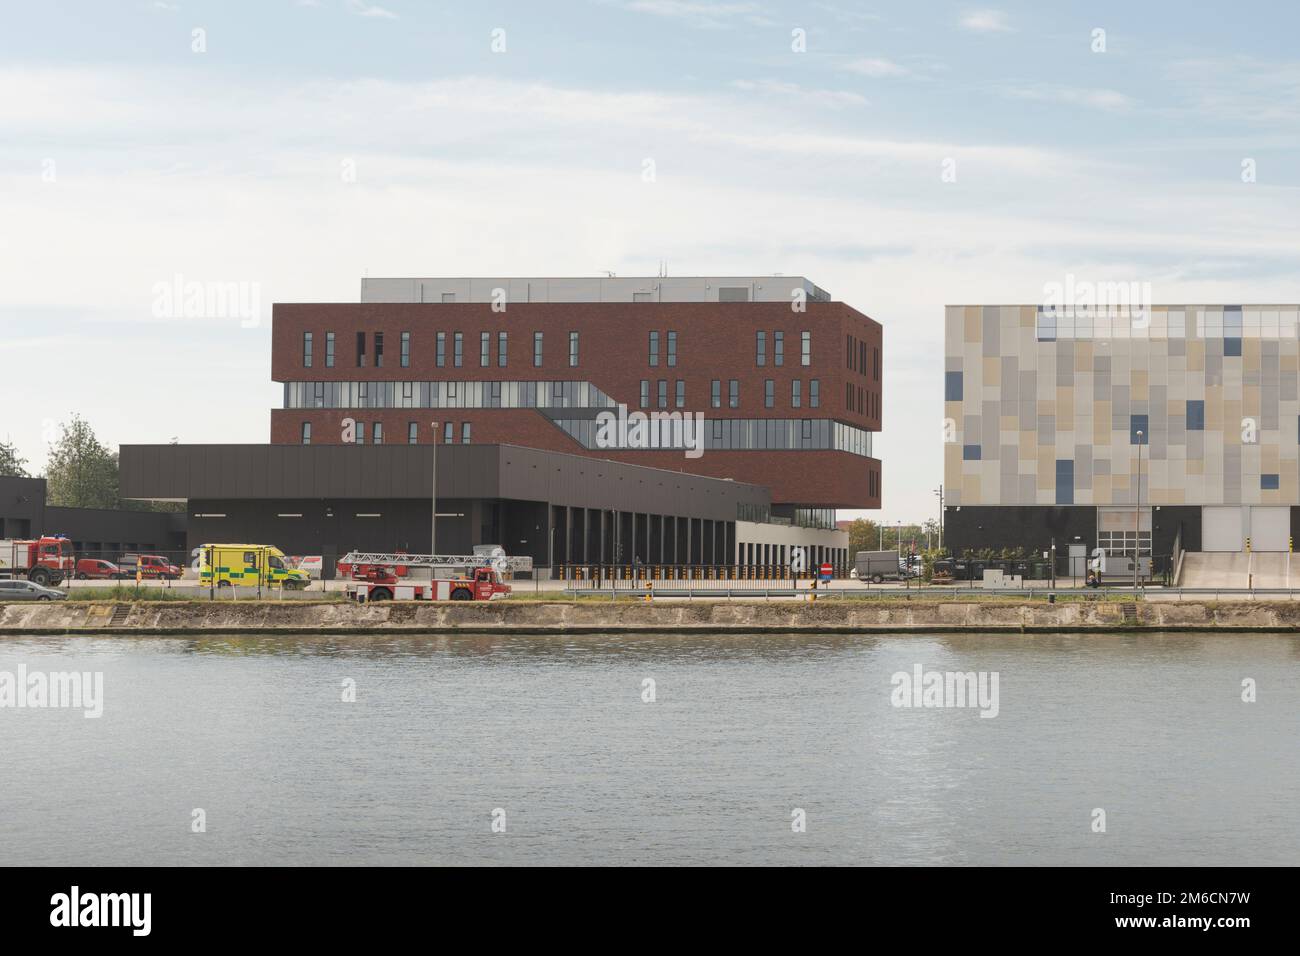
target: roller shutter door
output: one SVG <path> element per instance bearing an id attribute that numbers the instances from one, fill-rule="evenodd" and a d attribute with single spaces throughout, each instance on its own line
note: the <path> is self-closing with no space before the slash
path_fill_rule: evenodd
<path id="1" fill-rule="evenodd" d="M 1290 507 L 1264 506 L 1253 506 L 1251 510 L 1251 523 L 1250 527 L 1251 545 L 1253 551 L 1270 552 L 1285 552 L 1289 550 L 1290 515 Z"/>
<path id="2" fill-rule="evenodd" d="M 1244 549 L 1244 537 L 1242 525 L 1242 509 L 1236 506 L 1226 507 L 1215 507 L 1205 506 L 1202 513 L 1202 550 L 1208 552 L 1236 552 Z"/>

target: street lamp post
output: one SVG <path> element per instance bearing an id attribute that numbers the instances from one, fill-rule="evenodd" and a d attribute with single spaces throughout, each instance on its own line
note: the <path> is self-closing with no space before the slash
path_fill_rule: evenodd
<path id="1" fill-rule="evenodd" d="M 437 469 L 438 435 L 439 423 L 435 421 L 432 424 L 432 467 L 431 490 L 431 537 L 430 554 L 437 554 L 436 539 L 437 495 L 436 487 Z"/>
<path id="2" fill-rule="evenodd" d="M 1142 449 L 1144 434 L 1142 430 L 1138 430 L 1136 434 L 1138 441 L 1137 482 L 1135 514 L 1134 570 L 1134 592 L 1136 596 L 1138 588 L 1140 556 L 1140 523 L 1141 501 L 1142 461 Z"/>
<path id="3" fill-rule="evenodd" d="M 939 502 L 939 519 L 938 550 L 943 550 L 944 508 L 944 498 L 943 487 L 942 482 L 934 492 L 938 496 Z"/>

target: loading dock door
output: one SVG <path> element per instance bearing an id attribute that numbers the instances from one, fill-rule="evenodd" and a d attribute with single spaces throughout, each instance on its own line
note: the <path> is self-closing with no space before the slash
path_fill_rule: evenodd
<path id="1" fill-rule="evenodd" d="M 1290 508 L 1285 506 L 1281 507 L 1253 506 L 1250 510 L 1250 534 L 1252 551 L 1269 552 L 1285 552 L 1289 550 L 1290 524 Z"/>
<path id="2" fill-rule="evenodd" d="M 1205 506 L 1202 515 L 1202 550 L 1208 552 L 1238 552 L 1244 550 L 1244 536 L 1242 524 L 1242 508 L 1237 506 L 1221 507 Z"/>

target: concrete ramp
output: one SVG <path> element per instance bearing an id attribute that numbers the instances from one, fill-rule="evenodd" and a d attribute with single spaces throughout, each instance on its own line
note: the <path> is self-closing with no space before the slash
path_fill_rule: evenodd
<path id="1" fill-rule="evenodd" d="M 1251 571 L 1252 579 L 1249 586 L 1257 588 L 1286 588 L 1290 586 L 1288 579 L 1288 559 L 1292 556 L 1284 552 L 1253 552 L 1251 563 Z"/>
<path id="2" fill-rule="evenodd" d="M 1177 586 L 1192 588 L 1285 588 L 1300 585 L 1300 561 L 1293 561 L 1291 554 L 1274 552 L 1185 552 L 1182 574 Z M 1290 580 L 1288 574 L 1288 564 L 1293 564 Z"/>

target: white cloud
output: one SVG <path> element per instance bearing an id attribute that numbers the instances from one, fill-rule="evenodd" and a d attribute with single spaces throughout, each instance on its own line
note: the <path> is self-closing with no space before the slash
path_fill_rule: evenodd
<path id="1" fill-rule="evenodd" d="M 1300 62 L 1268 60 L 1256 57 L 1220 57 L 1177 60 L 1167 66 L 1165 72 L 1171 86 L 1187 98 L 1182 107 L 1202 123 L 1208 118 L 1218 121 L 1251 123 L 1265 125 L 1296 122 L 1300 117 Z"/>
<path id="2" fill-rule="evenodd" d="M 756 4 L 747 2 L 713 3 L 688 0 L 622 0 L 621 6 L 631 11 L 650 14 L 662 17 L 684 20 L 696 26 L 715 27 L 721 26 L 729 19 L 740 17 L 752 22 L 771 23 L 761 14 L 761 8 Z"/>
<path id="3" fill-rule="evenodd" d="M 383 7 L 367 3 L 362 0 L 347 0 L 347 7 L 353 13 L 359 16 L 369 18 L 398 19 L 397 14 Z"/>
<path id="4" fill-rule="evenodd" d="M 873 78 L 900 77 L 911 75 L 909 69 L 893 61 L 882 58 L 859 58 L 844 63 L 842 69 Z"/>
<path id="5" fill-rule="evenodd" d="M 732 82 L 731 87 L 746 93 L 753 93 L 769 97 L 785 97 L 796 99 L 802 103 L 831 108 L 866 105 L 868 101 L 865 97 L 855 92 L 847 91 L 806 88 L 794 83 L 766 79 L 762 80 L 736 80 Z"/>
<path id="6" fill-rule="evenodd" d="M 1111 89 L 1088 89 L 1057 87 L 1028 87 L 1007 89 L 1005 93 L 1013 98 L 1046 102 L 1054 102 L 1109 111 L 1123 111 L 1133 108 L 1136 104 L 1134 100 L 1126 94 Z"/>
<path id="7" fill-rule="evenodd" d="M 989 9 L 973 11 L 963 16 L 960 22 L 963 28 L 974 32 L 987 33 L 1009 32 L 1013 29 L 1009 25 L 1007 15 L 1001 11 Z"/>

